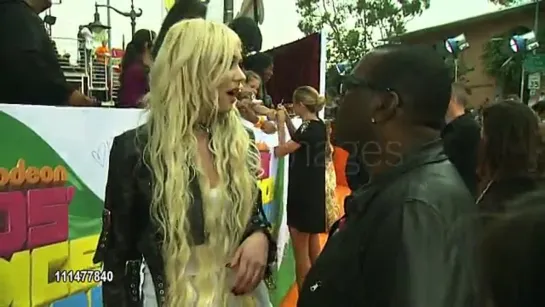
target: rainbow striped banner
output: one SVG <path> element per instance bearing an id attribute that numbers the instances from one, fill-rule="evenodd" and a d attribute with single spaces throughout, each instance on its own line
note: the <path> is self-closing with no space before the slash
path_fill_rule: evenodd
<path id="1" fill-rule="evenodd" d="M 0 151 L 0 290 L 0 307 L 45 307 L 98 307 L 102 305 L 100 284 L 92 281 L 98 278 L 90 273 L 100 272 L 100 267 L 91 263 L 101 228 L 101 218 L 108 165 L 108 157 L 113 137 L 140 124 L 145 117 L 141 110 L 28 106 L 16 105 L 0 105 L 0 131 L 10 131 L 0 136 L 0 142 L 6 150 Z M 284 254 L 288 239 L 284 213 L 287 181 L 287 163 L 272 156 L 270 149 L 275 147 L 276 135 L 267 135 L 256 129 L 256 141 L 267 146 L 261 152 L 265 176 L 261 180 L 265 212 L 275 228 L 279 241 L 279 270 L 275 289 L 271 290 L 273 306 L 279 306 L 276 298 L 285 295 L 285 289 L 290 287 L 293 281 L 293 270 L 285 268 Z M 106 274 L 97 279 L 109 278 Z"/>

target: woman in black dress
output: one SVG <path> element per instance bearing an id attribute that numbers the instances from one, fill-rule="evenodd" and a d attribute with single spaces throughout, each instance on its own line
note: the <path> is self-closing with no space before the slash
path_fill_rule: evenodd
<path id="1" fill-rule="evenodd" d="M 293 95 L 293 110 L 303 121 L 299 128 L 295 129 L 282 106 L 277 114 L 278 122 L 279 146 L 275 148 L 275 156 L 280 157 L 290 154 L 290 162 L 288 188 L 287 215 L 287 221 L 294 250 L 296 266 L 296 278 L 299 288 L 311 266 L 320 253 L 319 234 L 326 232 L 326 193 L 325 184 L 326 168 L 325 157 L 327 142 L 327 131 L 325 123 L 316 115 L 324 106 L 324 100 L 315 89 L 309 86 L 304 86 L 296 89 Z M 285 138 L 286 125 L 290 134 L 291 140 L 286 143 Z"/>

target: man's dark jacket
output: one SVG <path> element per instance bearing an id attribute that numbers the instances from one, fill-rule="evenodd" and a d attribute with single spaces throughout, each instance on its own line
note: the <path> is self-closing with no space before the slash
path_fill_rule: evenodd
<path id="1" fill-rule="evenodd" d="M 472 113 L 466 113 L 456 118 L 446 125 L 442 132 L 442 136 L 445 150 L 445 152 L 458 171 L 466 185 L 475 198 L 477 191 L 477 180 L 478 149 L 480 141 L 480 127 Z"/>
<path id="2" fill-rule="evenodd" d="M 354 191 L 368 183 L 370 179 L 370 175 L 365 167 L 365 164 L 361 162 L 357 154 L 350 154 L 347 161 L 345 168 L 345 173 L 346 179 L 350 189 Z"/>
<path id="3" fill-rule="evenodd" d="M 372 182 L 356 191 L 345 206 L 346 215 L 338 230 L 333 230 L 322 253 L 306 277 L 298 302 L 298 307 L 462 307 L 473 306 L 477 289 L 475 266 L 476 207 L 474 201 L 454 167 L 444 153 L 441 141 L 437 140 L 424 146 L 421 150 L 403 157 L 403 163 L 374 178 Z"/>
<path id="4" fill-rule="evenodd" d="M 0 0 L 0 67 L 2 75 L 2 81 L 0 81 L 0 103 L 47 105 L 65 105 L 73 90 L 68 84 L 60 66 L 51 40 L 46 31 L 42 19 L 22 0 Z"/>

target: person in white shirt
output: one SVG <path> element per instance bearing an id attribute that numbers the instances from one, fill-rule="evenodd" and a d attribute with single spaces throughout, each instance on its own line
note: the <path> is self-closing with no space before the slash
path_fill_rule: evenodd
<path id="1" fill-rule="evenodd" d="M 92 31 L 90 30 L 89 26 L 85 25 L 86 26 L 80 26 L 78 36 L 78 42 L 79 48 L 80 50 L 84 49 L 83 58 L 84 62 L 87 67 L 91 61 L 91 57 L 93 53 L 94 39 L 94 35 Z M 80 61 L 82 60 L 81 58 Z"/>

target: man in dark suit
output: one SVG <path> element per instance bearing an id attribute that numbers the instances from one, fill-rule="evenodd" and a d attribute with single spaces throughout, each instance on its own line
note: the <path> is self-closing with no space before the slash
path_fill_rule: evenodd
<path id="1" fill-rule="evenodd" d="M 2 82 L 0 82 L 0 103 L 44 105 L 92 105 L 91 100 L 70 86 L 67 82 L 60 66 L 51 40 L 46 31 L 42 19 L 37 15 L 51 6 L 51 0 L 0 0 L 0 56 L 0 66 L 2 70 Z"/>
<path id="2" fill-rule="evenodd" d="M 469 103 L 469 98 L 471 91 L 464 85 L 460 83 L 454 83 L 452 86 L 452 94 L 446 116 L 446 125 L 442 132 L 445 152 L 458 171 L 464 182 L 472 194 L 476 197 L 477 189 L 477 168 L 478 150 L 480 139 L 480 127 L 472 114 L 464 111 Z"/>

